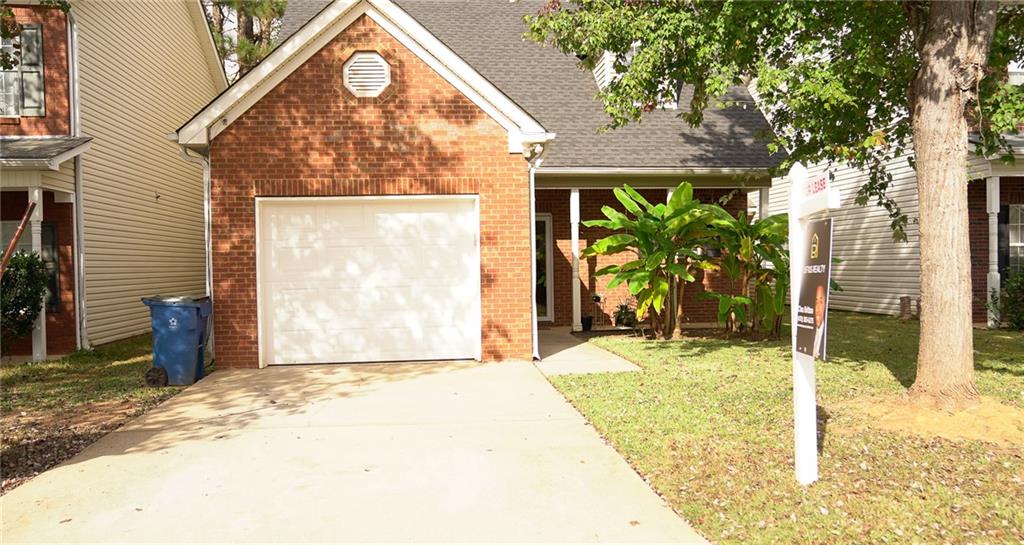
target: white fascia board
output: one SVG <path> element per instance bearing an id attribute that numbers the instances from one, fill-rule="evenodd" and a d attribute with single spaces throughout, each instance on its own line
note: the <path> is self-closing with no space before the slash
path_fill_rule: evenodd
<path id="1" fill-rule="evenodd" d="M 679 168 L 672 167 L 668 168 L 652 167 L 542 167 L 537 168 L 537 174 L 553 174 L 586 176 L 605 175 L 661 176 L 666 175 L 745 175 L 766 173 L 768 168 Z"/>
<path id="2" fill-rule="evenodd" d="M 236 82 L 177 131 L 178 144 L 206 146 L 210 139 L 225 128 L 243 112 L 254 104 L 317 50 L 309 51 L 307 46 L 316 46 L 319 42 L 321 49 L 333 36 L 323 39 L 323 32 L 356 4 L 359 0 L 336 0 L 277 48 L 265 59 Z M 236 112 L 234 119 L 230 117 L 229 110 Z M 355 18 L 345 17 L 349 25 Z"/>
<path id="3" fill-rule="evenodd" d="M 361 15 L 366 14 L 497 122 L 509 133 L 509 152 L 521 153 L 526 145 L 549 141 L 554 135 L 546 132 L 542 126 L 390 0 L 336 0 L 277 49 L 258 66 L 248 73 L 177 132 L 179 145 L 204 146 L 312 56 L 322 49 Z"/>
<path id="4" fill-rule="evenodd" d="M 509 152 L 521 153 L 524 147 L 530 144 L 547 142 L 555 137 L 547 132 L 544 127 L 418 22 L 390 0 L 367 0 L 385 19 L 378 19 L 373 11 L 369 12 L 375 21 L 424 61 L 433 69 L 509 131 Z"/>
<path id="5" fill-rule="evenodd" d="M 0 159 L 0 166 L 13 169 L 36 170 L 51 170 L 55 171 L 59 170 L 62 163 L 83 153 L 90 148 L 92 142 L 87 142 L 51 158 L 22 159 L 14 158 Z"/>
<path id="6" fill-rule="evenodd" d="M 91 147 L 91 141 L 87 141 L 87 142 L 58 155 L 48 160 L 48 167 L 52 170 L 59 170 L 62 163 L 83 153 Z"/>

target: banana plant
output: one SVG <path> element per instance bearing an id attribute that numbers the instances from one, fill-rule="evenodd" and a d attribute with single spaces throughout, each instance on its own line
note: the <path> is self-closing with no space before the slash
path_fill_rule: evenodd
<path id="1" fill-rule="evenodd" d="M 606 266 L 595 272 L 597 276 L 612 275 L 608 288 L 614 288 L 625 283 L 637 302 L 637 320 L 643 320 L 651 310 L 655 330 L 668 339 L 674 336 L 680 323 L 682 290 L 685 283 L 693 281 L 695 269 L 712 267 L 698 249 L 713 235 L 709 225 L 714 217 L 713 208 L 694 199 L 692 185 L 684 182 L 674 190 L 666 203 L 652 204 L 629 185 L 614 189 L 614 195 L 624 208 L 624 213 L 609 206 L 603 206 L 602 212 L 606 219 L 583 221 L 584 226 L 605 228 L 616 232 L 597 241 L 582 251 L 582 257 L 615 255 L 621 253 L 633 253 L 633 259 L 623 264 Z"/>
<path id="2" fill-rule="evenodd" d="M 788 238 L 788 215 L 779 214 L 755 221 L 743 211 L 734 216 L 719 207 L 711 224 L 717 236 L 718 245 L 722 251 L 721 268 L 731 280 L 738 283 L 738 294 L 715 294 L 710 296 L 719 300 L 719 320 L 724 322 L 729 332 L 736 332 L 748 322 L 754 330 L 759 327 L 769 330 L 774 337 L 779 335 L 789 284 L 789 257 L 786 245 Z M 728 298 L 729 307 L 733 309 L 722 320 L 723 298 Z"/>

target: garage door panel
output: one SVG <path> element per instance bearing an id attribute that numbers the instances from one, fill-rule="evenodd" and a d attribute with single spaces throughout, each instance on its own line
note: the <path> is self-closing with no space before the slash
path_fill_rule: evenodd
<path id="1" fill-rule="evenodd" d="M 311 200 L 301 205 L 272 199 L 262 202 L 261 227 L 261 353 L 267 363 L 315 363 L 478 358 L 480 335 L 478 220 L 473 199 L 393 199 Z"/>
<path id="2" fill-rule="evenodd" d="M 264 215 L 264 220 L 267 224 L 270 239 L 277 240 L 299 241 L 306 237 L 317 237 L 316 224 L 317 226 L 316 210 L 315 206 L 302 206 L 290 205 L 271 211 Z"/>
<path id="3" fill-rule="evenodd" d="M 269 244 L 271 251 L 269 257 L 267 272 L 273 277 L 288 277 L 295 272 L 309 270 L 317 270 L 319 265 L 319 259 L 322 249 L 313 245 L 295 245 L 274 241 Z"/>

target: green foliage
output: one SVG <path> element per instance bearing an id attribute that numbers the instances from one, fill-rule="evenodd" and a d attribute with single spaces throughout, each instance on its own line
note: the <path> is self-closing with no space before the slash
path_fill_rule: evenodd
<path id="1" fill-rule="evenodd" d="M 1001 290 L 994 290 L 990 297 L 989 308 L 994 311 L 1001 325 L 1016 330 L 1024 330 L 1024 270 L 1014 272 L 1007 269 L 1004 284 Z"/>
<path id="2" fill-rule="evenodd" d="M 16 340 L 31 334 L 36 319 L 41 311 L 47 292 L 48 273 L 42 260 L 37 253 L 28 253 L 20 251 L 12 256 L 0 282 L 0 330 L 3 336 L 2 341 L 4 347 L 8 346 L 10 341 Z"/>
<path id="3" fill-rule="evenodd" d="M 760 220 L 754 220 L 743 211 L 735 217 L 719 207 L 711 224 L 717 236 L 715 240 L 722 253 L 721 268 L 730 279 L 739 286 L 739 298 L 723 294 L 709 294 L 719 300 L 719 321 L 726 324 L 728 330 L 734 332 L 748 322 L 748 310 L 752 327 L 765 329 L 778 336 L 789 286 L 789 254 L 785 246 L 788 239 L 788 215 L 779 214 Z M 732 309 L 730 313 L 722 314 L 725 307 Z"/>
<path id="4" fill-rule="evenodd" d="M 12 70 L 20 64 L 21 52 L 21 45 L 18 39 L 22 30 L 22 25 L 18 22 L 13 10 L 9 5 L 8 0 L 0 0 L 0 39 L 15 39 L 11 51 L 0 49 L 0 70 Z M 66 13 L 70 8 L 70 0 L 39 0 L 38 5 L 56 8 Z"/>
<path id="5" fill-rule="evenodd" d="M 694 269 L 709 266 L 698 250 L 711 233 L 708 226 L 713 214 L 712 208 L 693 198 L 693 186 L 684 182 L 674 190 L 667 203 L 652 204 L 629 185 L 614 189 L 614 194 L 627 213 L 623 213 L 609 206 L 603 206 L 602 212 L 606 219 L 583 221 L 584 226 L 605 228 L 617 232 L 599 240 L 582 251 L 583 256 L 611 255 L 626 252 L 633 253 L 634 259 L 622 265 L 611 265 L 596 271 L 597 276 L 612 275 L 608 288 L 625 284 L 637 301 L 636 315 L 642 321 L 650 309 L 660 315 L 669 306 L 663 316 L 656 321 L 656 329 L 667 335 L 672 335 L 680 297 L 672 298 L 670 293 L 681 288 L 684 283 L 694 280 Z"/>
<path id="6" fill-rule="evenodd" d="M 907 218 L 897 202 L 886 193 L 892 180 L 884 165 L 905 153 L 911 140 L 909 89 L 921 63 L 920 41 L 930 2 L 775 2 L 706 0 L 643 2 L 632 0 L 575 0 L 570 4 L 552 0 L 538 16 L 527 18 L 532 39 L 551 42 L 565 52 L 586 56 L 583 64 L 592 64 L 604 51 L 614 55 L 617 77 L 599 94 L 614 128 L 637 119 L 658 105 L 676 99 L 680 84 L 692 87 L 692 98 L 681 115 L 694 126 L 701 124 L 706 107 L 753 107 L 729 100 L 730 87 L 755 83 L 759 104 L 774 128 L 768 149 L 789 151 L 783 170 L 794 162 L 847 164 L 870 171 L 870 178 L 858 192 L 857 203 L 876 202 L 888 211 L 896 239 L 903 239 Z M 1004 135 L 1017 132 L 1024 119 L 1024 88 L 1007 83 L 1006 68 L 1010 61 L 1024 62 L 1024 4 L 1007 2 L 1000 4 L 985 77 L 975 86 L 980 100 L 968 100 L 967 113 L 979 133 L 977 152 L 1013 159 Z"/>
<path id="7" fill-rule="evenodd" d="M 749 297 L 742 295 L 731 295 L 708 291 L 701 294 L 700 297 L 718 301 L 717 316 L 717 320 L 721 323 L 727 325 L 727 331 L 732 332 L 738 329 L 736 324 L 743 324 L 747 322 L 749 313 L 754 307 L 754 301 Z"/>
<path id="8" fill-rule="evenodd" d="M 203 0 L 203 5 L 207 15 L 214 41 L 220 56 L 232 80 L 242 76 L 269 54 L 274 48 L 281 21 L 287 7 L 287 0 Z"/>
<path id="9" fill-rule="evenodd" d="M 616 308 L 613 315 L 615 326 L 635 328 L 638 324 L 636 310 L 631 302 L 627 301 L 619 304 Z"/>

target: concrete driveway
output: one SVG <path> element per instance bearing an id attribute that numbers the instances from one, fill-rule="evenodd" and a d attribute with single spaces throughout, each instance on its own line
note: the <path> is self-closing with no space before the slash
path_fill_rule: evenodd
<path id="1" fill-rule="evenodd" d="M 444 363 L 292 367 L 245 371 L 221 371 L 96 443 L 75 458 L 1 497 L 2 542 L 176 542 L 395 541 L 476 542 L 651 542 L 704 543 L 583 420 L 530 363 Z"/>

